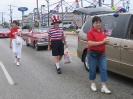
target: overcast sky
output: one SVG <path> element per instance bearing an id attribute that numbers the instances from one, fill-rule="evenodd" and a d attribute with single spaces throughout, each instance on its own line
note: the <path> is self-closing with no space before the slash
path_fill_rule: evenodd
<path id="1" fill-rule="evenodd" d="M 36 0 L 1 0 L 0 5 L 0 12 L 5 12 L 4 17 L 5 17 L 5 21 L 9 22 L 10 18 L 9 15 L 10 14 L 9 7 L 8 5 L 12 5 L 20 7 L 27 7 L 29 10 L 24 13 L 27 14 L 31 12 L 33 12 L 33 8 L 36 8 Z M 13 11 L 13 20 L 17 19 L 21 19 L 22 16 L 20 11 L 16 10 L 19 8 L 15 7 L 12 7 Z M 95 0 L 83 0 L 83 5 L 86 6 L 90 5 L 91 4 L 86 1 L 92 2 Z M 39 7 L 42 5 L 47 5 L 46 0 L 38 0 L 39 2 Z M 64 0 L 64 1 L 69 3 L 71 5 L 76 1 L 74 0 Z M 132 12 L 133 10 L 133 0 L 130 0 L 130 8 Z M 49 0 L 51 5 L 52 3 L 53 4 L 61 0 Z M 111 4 L 111 0 L 104 0 L 104 3 L 107 4 Z M 114 4 L 118 3 L 120 1 L 123 1 L 121 0 L 114 0 L 115 2 Z M 51 6 L 50 9 L 50 10 L 54 9 L 54 7 L 58 4 Z M 0 16 L 0 22 L 1 20 L 1 14 Z M 122 3 L 122 2 L 118 4 L 121 4 L 122 6 Z M 79 4 L 81 3 L 80 1 Z M 128 0 L 124 0 L 126 1 Z"/>

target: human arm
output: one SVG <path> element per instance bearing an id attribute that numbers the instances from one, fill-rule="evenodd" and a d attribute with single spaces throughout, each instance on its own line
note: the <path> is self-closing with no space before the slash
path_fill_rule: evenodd
<path id="1" fill-rule="evenodd" d="M 66 37 L 65 34 L 63 34 L 63 38 L 64 44 L 66 47 L 67 49 L 68 45 L 66 41 Z"/>
<path id="2" fill-rule="evenodd" d="M 50 51 L 50 37 L 51 33 L 49 29 L 48 31 L 48 51 Z"/>
<path id="3" fill-rule="evenodd" d="M 87 38 L 89 46 L 96 46 L 108 43 L 109 41 L 108 37 L 107 39 L 106 37 L 106 35 L 103 40 L 99 41 L 95 41 L 95 35 L 94 37 L 95 33 L 94 35 L 93 31 L 88 31 L 87 36 Z"/>
<path id="4" fill-rule="evenodd" d="M 50 36 L 48 36 L 48 51 L 50 51 Z"/>
<path id="5" fill-rule="evenodd" d="M 12 50 L 12 30 L 11 30 L 9 35 L 10 39 L 10 44 L 9 45 Z"/>
<path id="6" fill-rule="evenodd" d="M 10 38 L 10 47 L 12 50 L 12 38 Z"/>
<path id="7" fill-rule="evenodd" d="M 88 43 L 90 46 L 97 46 L 102 44 L 106 44 L 110 41 L 108 40 L 110 39 L 106 38 L 102 41 L 100 41 L 98 42 L 89 40 Z"/>

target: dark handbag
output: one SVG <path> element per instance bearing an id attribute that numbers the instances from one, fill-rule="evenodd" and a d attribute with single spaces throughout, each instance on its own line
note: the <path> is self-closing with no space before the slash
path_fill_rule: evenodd
<path id="1" fill-rule="evenodd" d="M 90 53 L 90 54 L 92 57 L 99 58 L 101 56 L 102 56 L 103 51 L 101 52 L 96 50 L 92 50 L 91 48 Z"/>

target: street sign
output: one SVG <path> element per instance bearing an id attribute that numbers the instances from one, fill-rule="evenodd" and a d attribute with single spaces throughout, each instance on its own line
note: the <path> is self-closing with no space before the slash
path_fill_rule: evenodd
<path id="1" fill-rule="evenodd" d="M 27 11 L 29 9 L 26 7 L 19 7 L 18 10 L 21 11 Z"/>

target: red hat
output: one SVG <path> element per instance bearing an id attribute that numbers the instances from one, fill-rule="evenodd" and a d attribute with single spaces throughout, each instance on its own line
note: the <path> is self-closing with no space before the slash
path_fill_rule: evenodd
<path id="1" fill-rule="evenodd" d="M 55 23 L 62 23 L 61 19 L 60 21 L 60 16 L 58 15 L 54 15 L 51 17 L 52 21 L 51 25 L 53 25 Z"/>

